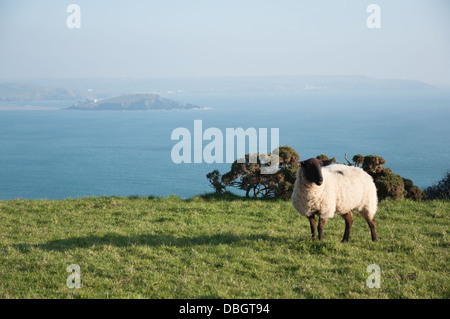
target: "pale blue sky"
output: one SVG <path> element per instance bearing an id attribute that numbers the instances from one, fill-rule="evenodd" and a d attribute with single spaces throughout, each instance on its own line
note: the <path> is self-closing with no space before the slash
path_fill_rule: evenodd
<path id="1" fill-rule="evenodd" d="M 122 77 L 136 78 L 267 75 L 365 75 L 378 78 L 415 79 L 438 85 L 450 85 L 450 2 L 445 0 L 347 1 L 326 0 L 318 1 L 280 0 L 276 1 L 252 0 L 174 0 L 146 1 L 56 0 L 50 1 L 0 0 L 0 79 L 39 78 Z M 66 25 L 66 6 L 75 2 L 81 6 L 81 29 L 68 29 Z M 366 8 L 371 2 L 381 6 L 381 29 L 369 29 L 366 25 Z"/>

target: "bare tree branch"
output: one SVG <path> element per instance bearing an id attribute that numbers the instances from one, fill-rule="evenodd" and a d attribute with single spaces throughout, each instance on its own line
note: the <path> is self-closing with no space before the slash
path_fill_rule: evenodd
<path id="1" fill-rule="evenodd" d="M 350 161 L 349 161 L 347 157 L 347 153 L 345 153 L 345 160 L 347 161 L 348 165 L 352 166 L 350 165 L 352 165 Z"/>

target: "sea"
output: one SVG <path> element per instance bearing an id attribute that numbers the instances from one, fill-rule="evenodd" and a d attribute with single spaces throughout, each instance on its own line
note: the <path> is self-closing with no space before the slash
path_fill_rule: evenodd
<path id="1" fill-rule="evenodd" d="M 203 108 L 194 110 L 148 111 L 91 111 L 65 110 L 71 101 L 51 102 L 41 101 L 20 106 L 0 107 L 0 199 L 59 199 L 92 196 L 176 196 L 187 198 L 213 191 L 205 177 L 208 172 L 217 169 L 222 173 L 229 171 L 231 163 L 174 163 L 171 155 L 173 147 L 180 141 L 170 139 L 175 128 L 187 128 L 194 140 L 194 120 L 201 120 L 203 129 L 220 128 L 225 144 L 226 128 L 254 128 L 279 129 L 279 144 L 292 146 L 303 160 L 323 154 L 345 164 L 345 153 L 350 160 L 355 154 L 382 156 L 386 161 L 385 167 L 424 188 L 438 182 L 450 168 L 450 94 L 444 91 L 398 93 L 392 92 L 322 93 L 317 92 L 285 93 L 169 94 L 162 97 L 198 105 Z M 203 147 L 211 141 L 204 140 Z M 270 145 L 270 134 L 266 144 Z"/>

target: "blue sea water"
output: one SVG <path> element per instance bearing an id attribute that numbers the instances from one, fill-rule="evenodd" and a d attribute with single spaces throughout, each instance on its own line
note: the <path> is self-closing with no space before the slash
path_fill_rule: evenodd
<path id="1" fill-rule="evenodd" d="M 174 194 L 184 198 L 212 191 L 205 177 L 206 173 L 218 168 L 224 174 L 231 164 L 176 164 L 171 161 L 171 149 L 178 141 L 171 141 L 171 132 L 178 127 L 186 127 L 193 133 L 194 120 L 202 120 L 204 130 L 210 127 L 220 128 L 225 135 L 225 128 L 279 128 L 281 145 L 291 145 L 305 159 L 323 153 L 345 163 L 344 154 L 376 154 L 386 158 L 386 166 L 404 177 L 412 179 L 417 186 L 426 187 L 440 180 L 450 168 L 450 95 L 441 92 L 405 94 L 370 93 L 362 94 L 337 93 L 319 94 L 235 94 L 219 95 L 211 94 L 166 96 L 187 103 L 191 103 L 210 108 L 205 110 L 161 111 L 72 111 L 59 109 L 49 110 L 0 110 L 0 199 L 23 198 L 41 198 L 56 199 L 72 197 L 111 195 L 165 196 Z"/>

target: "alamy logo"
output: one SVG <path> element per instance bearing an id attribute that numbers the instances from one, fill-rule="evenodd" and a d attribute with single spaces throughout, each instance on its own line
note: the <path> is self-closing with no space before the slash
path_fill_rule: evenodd
<path id="1" fill-rule="evenodd" d="M 370 288 L 380 288 L 381 278 L 381 273 L 380 266 L 376 264 L 372 264 L 368 266 L 366 270 L 369 273 L 371 273 L 367 279 L 366 282 L 367 287 Z"/>
<path id="2" fill-rule="evenodd" d="M 66 18 L 66 24 L 69 29 L 72 29 L 77 28 L 77 29 L 81 28 L 81 9 L 79 5 L 75 4 L 71 4 L 67 6 L 66 11 L 66 12 L 71 14 Z"/>
<path id="3" fill-rule="evenodd" d="M 258 159 L 258 151 L 260 161 L 271 164 L 261 168 L 261 174 L 273 174 L 278 170 L 279 160 L 278 156 L 279 138 L 279 128 L 271 128 L 271 149 L 273 152 L 268 156 L 267 149 L 268 132 L 267 128 L 259 128 L 258 131 L 254 128 L 226 128 L 225 137 L 225 147 L 226 145 L 225 160 L 226 164 L 235 162 L 235 147 L 237 151 L 237 163 L 245 163 L 246 141 L 248 137 L 249 163 L 257 163 Z M 192 163 L 192 143 L 193 145 L 193 163 L 224 163 L 224 137 L 222 131 L 217 128 L 207 128 L 203 133 L 203 125 L 202 120 L 194 120 L 194 130 L 193 139 L 189 129 L 185 128 L 178 128 L 174 129 L 171 135 L 171 140 L 180 141 L 173 146 L 171 153 L 172 161 L 177 164 L 184 163 Z M 210 141 L 204 148 L 203 145 L 204 141 Z"/>
<path id="4" fill-rule="evenodd" d="M 366 23 L 367 27 L 371 29 L 374 28 L 381 28 L 381 9 L 379 5 L 375 4 L 371 4 L 367 7 L 366 11 L 367 13 L 371 13 L 368 17 L 366 21 Z"/>
<path id="5" fill-rule="evenodd" d="M 67 267 L 66 271 L 72 274 L 67 277 L 66 284 L 68 288 L 80 288 L 81 286 L 81 270 L 79 265 L 75 264 L 72 264 Z"/>

